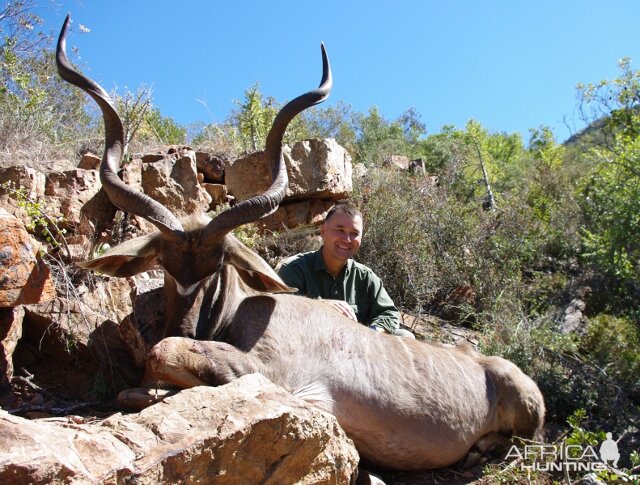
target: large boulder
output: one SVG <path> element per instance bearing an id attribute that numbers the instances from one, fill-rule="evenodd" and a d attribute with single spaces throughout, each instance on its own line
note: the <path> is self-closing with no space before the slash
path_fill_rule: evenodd
<path id="1" fill-rule="evenodd" d="M 119 322 L 133 311 L 133 303 L 131 300 L 131 291 L 139 284 L 144 284 L 148 277 L 146 273 L 128 278 L 123 278 L 111 277 L 104 275 L 94 275 L 85 279 L 76 286 L 76 297 L 85 307 L 90 308 L 92 312 L 97 313 L 115 322 Z"/>
<path id="2" fill-rule="evenodd" d="M 135 286 L 130 293 L 130 297 L 133 307 L 133 312 L 131 316 L 135 319 L 137 328 L 139 328 L 143 337 L 148 344 L 148 350 L 160 340 L 164 331 L 166 325 L 166 321 L 164 289 L 164 278 L 160 276 L 137 281 Z"/>
<path id="3" fill-rule="evenodd" d="M 0 184 L 7 184 L 13 189 L 23 188 L 26 196 L 34 200 L 44 196 L 45 175 L 33 168 L 22 166 L 12 167 L 0 168 Z M 14 198 L 7 189 L 0 187 L 0 201 L 3 205 L 8 204 L 17 205 Z M 15 202 L 10 202 L 10 199 Z"/>
<path id="4" fill-rule="evenodd" d="M 409 169 L 411 162 L 409 158 L 403 155 L 392 155 L 384 161 L 384 166 L 388 166 L 395 167 L 400 169 L 405 170 Z"/>
<path id="5" fill-rule="evenodd" d="M 196 162 L 196 153 L 188 147 L 171 148 L 167 153 L 153 153 L 145 155 L 124 165 L 122 171 L 122 179 L 126 185 L 137 191 L 142 192 L 159 202 L 179 218 L 194 213 L 200 213 L 208 211 L 213 198 L 200 182 Z M 156 229 L 151 223 L 138 216 L 134 216 L 137 225 L 144 234 Z"/>
<path id="6" fill-rule="evenodd" d="M 315 198 L 322 199 L 343 199 L 352 191 L 351 162 L 349 154 L 333 139 L 312 139 L 297 142 L 292 148 L 284 147 L 284 156 L 289 177 L 289 184 L 284 201 Z M 264 152 L 257 152 L 228 165 L 225 172 L 225 181 L 230 195 L 239 200 L 243 200 L 265 191 L 271 183 L 271 174 L 266 162 Z"/>
<path id="7" fill-rule="evenodd" d="M 195 213 L 200 213 L 208 210 L 211 199 L 206 190 L 203 189 L 198 181 L 195 151 L 188 149 L 184 149 L 179 152 L 171 154 L 155 162 L 142 164 L 141 182 L 144 193 L 161 203 L 179 217 Z"/>
<path id="8" fill-rule="evenodd" d="M 251 374 L 222 387 L 198 387 L 183 391 L 137 414 L 127 415 L 116 414 L 101 422 L 77 424 L 75 419 L 29 421 L 0 411 L 0 483 L 133 483 L 142 484 L 207 483 L 226 484 L 249 483 L 283 484 L 292 483 L 305 484 L 318 483 L 347 484 L 352 482 L 358 462 L 358 453 L 333 416 L 314 409 L 258 374 Z"/>
<path id="9" fill-rule="evenodd" d="M 226 185 L 221 184 L 209 183 L 205 182 L 201 184 L 203 188 L 207 191 L 212 200 L 211 205 L 214 209 L 218 206 L 225 204 L 228 200 L 228 194 Z"/>
<path id="10" fill-rule="evenodd" d="M 201 172 L 204 176 L 204 180 L 209 183 L 215 183 L 220 184 L 224 182 L 225 161 L 222 159 L 204 152 L 196 152 L 196 159 L 198 172 Z"/>
<path id="11" fill-rule="evenodd" d="M 313 199 L 298 201 L 294 201 L 290 203 L 281 205 L 274 213 L 255 222 L 260 228 L 264 228 L 273 231 L 281 231 L 287 229 L 291 229 L 303 225 L 312 225 L 321 223 L 324 219 L 327 213 L 333 206 L 335 202 L 331 200 Z"/>
<path id="12" fill-rule="evenodd" d="M 32 239 L 21 222 L 2 208 L 0 208 L 0 307 L 14 307 L 22 304 L 33 303 L 50 300 L 55 297 L 55 290 L 49 269 L 40 256 L 41 244 Z"/>
<path id="13" fill-rule="evenodd" d="M 84 205 L 98 194 L 101 188 L 98 170 L 73 169 L 62 172 L 50 172 L 47 176 L 45 187 L 45 200 L 47 213 L 53 219 L 63 218 L 61 225 L 68 228 L 75 228 L 81 221 L 81 211 Z"/>
<path id="14" fill-rule="evenodd" d="M 50 302 L 25 306 L 25 314 L 23 326 L 23 336 L 18 349 L 24 347 L 14 362 L 29 371 L 37 385 L 53 394 L 62 395 L 68 399 L 92 399 L 113 396 L 123 388 L 138 385 L 142 377 L 142 370 L 134 363 L 126 343 L 123 339 L 118 324 L 79 301 L 74 301 L 58 297 Z"/>

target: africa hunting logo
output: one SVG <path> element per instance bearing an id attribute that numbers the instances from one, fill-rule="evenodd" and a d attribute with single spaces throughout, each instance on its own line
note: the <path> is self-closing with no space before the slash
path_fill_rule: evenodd
<path id="1" fill-rule="evenodd" d="M 618 448 L 618 440 L 614 441 L 611 433 L 607 431 L 605 440 L 599 445 L 599 454 L 592 445 L 579 445 L 528 444 L 521 448 L 513 445 L 507 454 L 505 459 L 518 459 L 521 463 L 521 470 L 528 471 L 550 472 L 555 471 L 589 471 L 594 472 L 606 470 L 609 461 L 613 469 L 617 468 L 620 455 Z"/>

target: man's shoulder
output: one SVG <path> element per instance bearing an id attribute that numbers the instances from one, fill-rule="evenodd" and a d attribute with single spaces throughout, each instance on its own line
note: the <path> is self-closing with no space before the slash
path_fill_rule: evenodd
<path id="1" fill-rule="evenodd" d="M 283 259 L 278 265 L 277 268 L 278 271 L 283 268 L 302 267 L 308 267 L 314 262 L 315 256 L 316 251 L 305 252 L 296 254 Z"/>
<path id="2" fill-rule="evenodd" d="M 370 279 L 381 280 L 372 269 L 365 265 L 352 259 L 352 264 L 351 271 L 354 271 L 360 278 L 365 279 Z"/>

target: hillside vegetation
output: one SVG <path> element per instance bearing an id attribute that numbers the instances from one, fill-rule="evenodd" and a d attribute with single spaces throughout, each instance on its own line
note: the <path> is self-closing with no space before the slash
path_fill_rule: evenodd
<path id="1" fill-rule="evenodd" d="M 364 164 L 369 174 L 356 180 L 353 197 L 365 215 L 365 238 L 358 258 L 382 276 L 388 290 L 401 310 L 414 315 L 437 316 L 476 330 L 482 351 L 512 359 L 538 383 L 545 397 L 549 420 L 572 431 L 610 431 L 619 438 L 625 468 L 636 467 L 638 441 L 640 390 L 640 71 L 633 71 L 629 59 L 623 59 L 616 79 L 577 87 L 580 111 L 591 129 L 571 137 L 571 143 L 561 144 L 545 126 L 531 128 L 528 139 L 514 133 L 492 132 L 471 119 L 464 127 L 446 127 L 428 133 L 417 112 L 410 108 L 398 119 L 388 120 L 373 106 L 365 113 L 354 111 L 346 102 L 307 111 L 288 130 L 288 140 L 333 137 L 351 153 L 354 164 Z M 86 149 L 101 153 L 102 128 L 92 104 L 79 91 L 66 86 L 55 73 L 51 40 L 31 29 L 41 21 L 31 14 L 30 1 L 9 1 L 0 14 L 2 78 L 0 84 L 0 163 L 6 166 L 21 160 L 37 166 L 53 159 L 75 160 Z M 215 125 L 181 126 L 154 106 L 148 89 L 113 94 L 125 122 L 130 153 L 161 145 L 182 143 L 229 158 L 261 148 L 273 118 L 283 101 L 263 95 L 258 84 L 248 87 L 228 121 Z M 423 159 L 427 172 L 437 176 L 437 181 L 384 166 L 391 154 Z M 277 234 L 255 244 L 269 252 L 292 235 Z M 460 301 L 451 298 L 464 287 L 471 296 Z"/>

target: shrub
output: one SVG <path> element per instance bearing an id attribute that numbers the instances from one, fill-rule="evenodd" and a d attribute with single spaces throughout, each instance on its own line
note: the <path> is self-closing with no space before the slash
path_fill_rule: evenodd
<path id="1" fill-rule="evenodd" d="M 365 234 L 358 258 L 377 273 L 384 276 L 385 286 L 398 306 L 413 312 L 437 312 L 450 292 L 465 286 L 471 287 L 476 296 L 476 306 L 465 312 L 481 313 L 493 309 L 497 301 L 518 300 L 522 268 L 534 260 L 539 251 L 537 225 L 528 215 L 527 208 L 515 199 L 503 202 L 501 211 L 482 211 L 480 203 L 461 201 L 450 195 L 450 185 L 446 179 L 435 187 L 427 178 L 415 178 L 403 173 L 387 170 L 375 172 L 357 188 L 355 197 L 362 208 L 365 221 Z"/>

